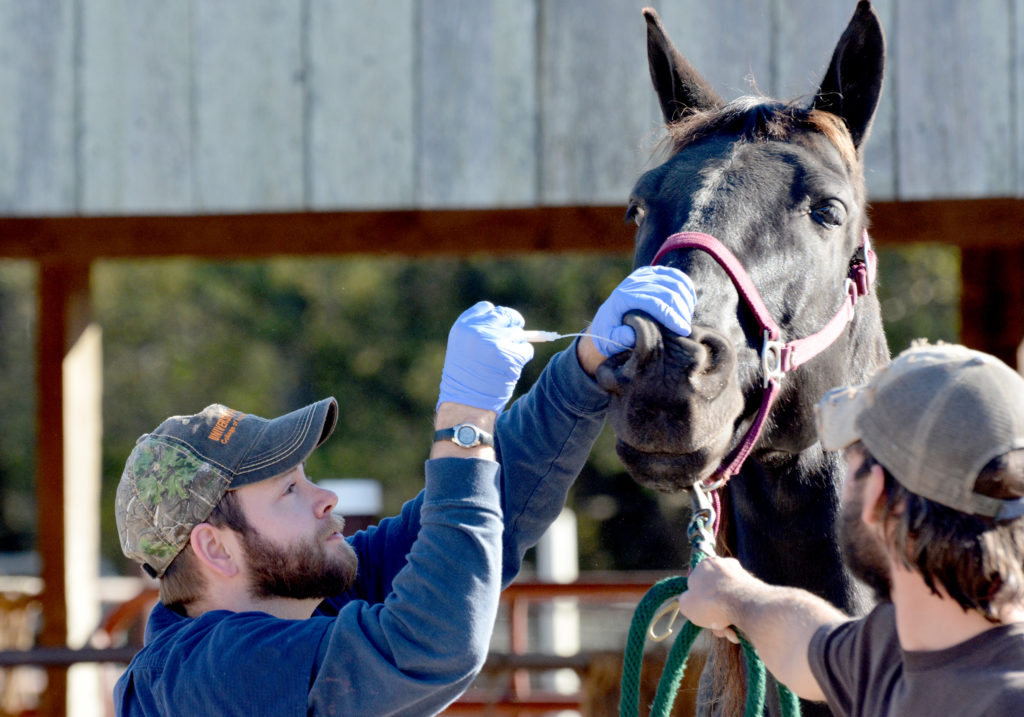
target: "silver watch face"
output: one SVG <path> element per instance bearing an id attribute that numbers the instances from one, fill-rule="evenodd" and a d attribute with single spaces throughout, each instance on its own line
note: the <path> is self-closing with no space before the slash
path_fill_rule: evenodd
<path id="1" fill-rule="evenodd" d="M 454 437 L 457 443 L 465 447 L 469 447 L 475 444 L 478 439 L 478 431 L 473 425 L 460 425 L 457 429 Z"/>

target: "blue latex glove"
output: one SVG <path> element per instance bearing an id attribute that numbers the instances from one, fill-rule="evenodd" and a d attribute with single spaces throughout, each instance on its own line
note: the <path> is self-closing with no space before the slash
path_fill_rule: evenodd
<path id="1" fill-rule="evenodd" d="M 516 310 L 481 301 L 461 314 L 450 330 L 441 381 L 438 406 L 443 402 L 454 402 L 494 411 L 500 412 L 511 397 L 523 367 L 535 355 L 533 346 L 522 339 L 523 317 Z"/>
<path id="2" fill-rule="evenodd" d="M 645 266 L 635 270 L 626 278 L 619 285 L 599 308 L 591 325 L 590 330 L 595 346 L 602 355 L 609 356 L 635 346 L 636 337 L 634 330 L 621 322 L 627 312 L 635 309 L 643 311 L 668 329 L 682 336 L 689 336 L 693 311 L 696 299 L 694 287 L 689 277 L 683 272 L 673 267 L 659 266 Z"/>

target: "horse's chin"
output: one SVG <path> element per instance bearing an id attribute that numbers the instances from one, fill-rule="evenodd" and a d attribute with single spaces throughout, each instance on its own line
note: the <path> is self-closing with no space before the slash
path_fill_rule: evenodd
<path id="1" fill-rule="evenodd" d="M 711 476 L 719 466 L 723 455 L 719 452 L 698 451 L 693 453 L 679 454 L 648 452 L 640 450 L 620 440 L 616 443 L 616 451 L 621 461 L 635 481 L 648 488 L 665 493 L 678 493 Z"/>

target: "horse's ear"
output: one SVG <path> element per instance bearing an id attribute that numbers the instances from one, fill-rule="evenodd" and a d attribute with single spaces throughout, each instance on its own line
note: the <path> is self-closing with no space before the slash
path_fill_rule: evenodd
<path id="1" fill-rule="evenodd" d="M 836 47 L 830 64 L 813 104 L 815 108 L 833 113 L 843 118 L 846 122 L 855 146 L 859 148 L 868 135 L 881 93 L 885 62 L 885 42 L 883 32 L 877 16 L 868 0 L 860 0 L 851 20 Z"/>
<path id="2" fill-rule="evenodd" d="M 665 121 L 670 124 L 678 120 L 689 111 L 715 109 L 724 103 L 704 79 L 677 50 L 667 35 L 656 11 L 648 6 L 643 12 L 647 25 L 647 47 L 651 79 L 659 99 Z"/>

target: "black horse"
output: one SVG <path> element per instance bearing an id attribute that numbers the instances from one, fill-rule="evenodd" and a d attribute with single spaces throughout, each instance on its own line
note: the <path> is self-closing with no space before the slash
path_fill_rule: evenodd
<path id="1" fill-rule="evenodd" d="M 860 382 L 889 357 L 877 300 L 865 281 L 852 280 L 851 265 L 868 275 L 867 218 L 861 154 L 878 103 L 884 67 L 884 38 L 870 2 L 860 2 L 837 46 L 826 75 L 812 101 L 784 103 L 756 96 L 725 103 L 673 46 L 653 9 L 646 10 L 650 72 L 667 125 L 668 159 L 638 179 L 630 199 L 629 214 L 637 223 L 635 267 L 652 263 L 666 239 L 681 232 L 660 262 L 687 271 L 699 292 L 691 337 L 668 334 L 642 314 L 628 317 L 638 336 L 636 349 L 613 358 L 600 367 L 599 381 L 612 395 L 609 420 L 617 436 L 617 452 L 632 476 L 642 484 L 668 493 L 685 490 L 697 482 L 729 477 L 728 465 L 745 439 L 753 441 L 749 455 L 722 490 L 726 528 L 720 535 L 721 544 L 763 580 L 807 588 L 853 614 L 863 610 L 865 594 L 843 566 L 834 531 L 844 467 L 839 455 L 823 452 L 816 438 L 812 406 L 829 387 Z M 768 345 L 760 315 L 711 253 L 732 254 L 763 301 L 763 309 L 777 325 L 777 342 Z M 779 375 L 781 344 L 817 334 L 826 325 L 833 327 L 825 348 L 794 370 Z M 768 405 L 763 384 L 766 369 L 779 389 Z M 828 714 L 821 706 L 807 706 L 805 714 Z M 684 240 L 695 237 L 710 243 L 702 246 Z M 850 323 L 829 321 L 844 313 Z"/>

